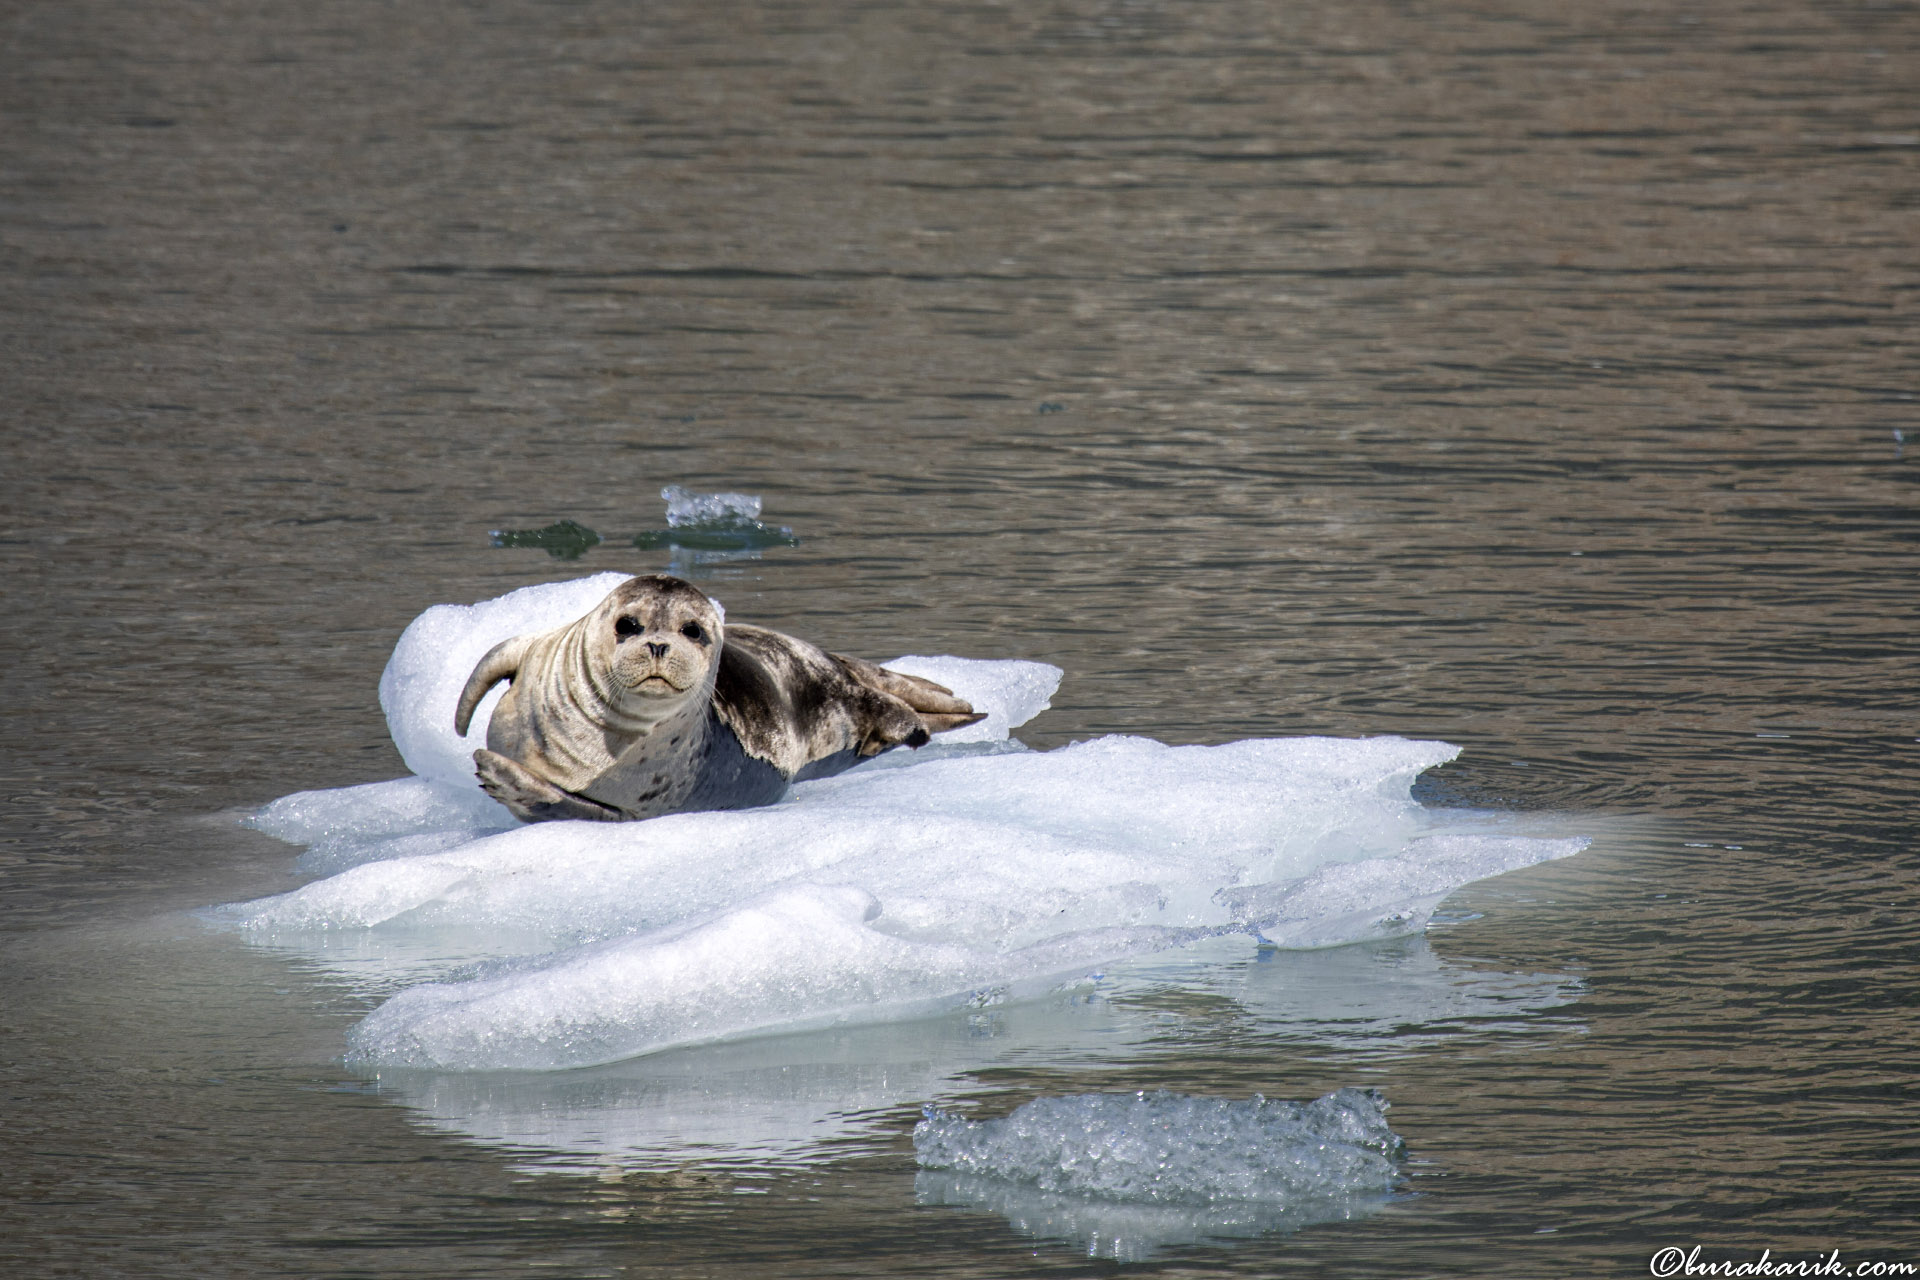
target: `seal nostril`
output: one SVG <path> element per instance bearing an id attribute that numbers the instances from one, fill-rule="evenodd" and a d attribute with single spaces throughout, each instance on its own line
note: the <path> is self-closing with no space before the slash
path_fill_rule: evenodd
<path id="1" fill-rule="evenodd" d="M 669 651 L 670 647 L 669 643 L 647 642 L 646 646 L 651 655 L 657 658 L 665 657 Z"/>

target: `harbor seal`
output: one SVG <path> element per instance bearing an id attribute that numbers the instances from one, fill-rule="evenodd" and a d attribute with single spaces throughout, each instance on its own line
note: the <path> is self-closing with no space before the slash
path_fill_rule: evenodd
<path id="1" fill-rule="evenodd" d="M 900 744 L 918 748 L 933 734 L 985 718 L 945 687 L 862 660 L 827 653 L 804 641 L 766 628 L 724 624 L 719 610 L 698 588 L 676 577 L 657 575 L 628 579 L 585 616 L 561 628 L 507 639 L 481 658 L 458 699 L 454 726 L 464 736 L 482 697 L 499 681 L 510 681 L 489 722 L 486 747 L 473 753 L 481 787 L 525 822 L 562 819 L 631 820 L 687 811 L 754 807 L 778 801 L 793 781 L 832 775 Z"/>

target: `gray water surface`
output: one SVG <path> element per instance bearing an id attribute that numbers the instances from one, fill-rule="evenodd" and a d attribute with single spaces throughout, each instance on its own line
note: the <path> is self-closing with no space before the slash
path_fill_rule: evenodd
<path id="1" fill-rule="evenodd" d="M 184 3 L 69 0 L 0 14 L 0 589 L 4 594 L 0 1263 L 22 1275 L 1077 1276 L 1116 1268 L 987 1211 L 917 1203 L 908 1133 L 925 1101 L 1002 1113 L 1039 1094 L 1146 1088 L 1306 1099 L 1349 1084 L 1380 1088 L 1413 1155 L 1405 1196 L 1353 1220 L 1173 1246 L 1130 1272 L 1342 1276 L 1643 1274 L 1654 1250 L 1920 1262 L 1920 869 L 1913 812 L 1920 785 L 1920 410 L 1920 11 L 1910 4 L 1279 4 L 1066 0 L 1036 4 Z M 738 617 L 876 658 L 909 651 L 1044 660 L 1068 672 L 1054 707 L 1020 735 L 1040 749 L 1111 732 L 1184 743 L 1299 734 L 1441 737 L 1466 749 L 1421 785 L 1427 803 L 1582 816 L 1598 839 L 1580 856 L 1468 887 L 1425 940 L 1166 978 L 1107 1051 L 1015 1027 L 1016 1051 L 913 1078 L 795 1160 L 591 1170 L 471 1122 L 525 1085 L 374 1087 L 339 1063 L 360 1001 L 331 977 L 201 928 L 186 911 L 295 886 L 294 851 L 236 825 L 285 792 L 399 776 L 373 689 L 396 635 L 421 609 L 585 571 L 670 568 L 695 576 Z M 600 544 L 574 563 L 488 544 L 488 531 L 574 520 L 605 533 L 657 528 L 665 484 L 753 492 L 801 544 L 734 559 Z M 682 1079 L 886 1060 L 902 1042 L 857 1039 L 628 1068 L 577 1087 L 644 1099 Z"/>

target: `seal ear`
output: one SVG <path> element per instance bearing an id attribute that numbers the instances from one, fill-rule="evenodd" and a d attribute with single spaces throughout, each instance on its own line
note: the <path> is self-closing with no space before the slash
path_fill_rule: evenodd
<path id="1" fill-rule="evenodd" d="M 517 636 L 497 645 L 482 658 L 468 679 L 457 703 L 455 719 L 456 731 L 463 737 L 467 734 L 473 714 L 486 693 L 502 679 L 511 680 L 515 675 L 525 654 L 530 636 Z"/>

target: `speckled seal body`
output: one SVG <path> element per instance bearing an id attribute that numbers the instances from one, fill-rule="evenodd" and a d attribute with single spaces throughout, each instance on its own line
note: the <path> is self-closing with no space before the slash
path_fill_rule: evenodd
<path id="1" fill-rule="evenodd" d="M 765 628 L 724 624 L 716 606 L 698 589 L 678 578 L 658 575 L 628 579 L 585 616 L 566 626 L 505 641 L 481 658 L 458 701 L 455 727 L 464 734 L 483 695 L 502 679 L 510 682 L 490 720 L 486 748 L 473 753 L 483 789 L 525 821 L 573 818 L 618 821 L 685 811 L 752 807 L 776 802 L 793 781 L 830 775 L 897 745 L 921 746 L 932 733 L 979 721 L 969 704 L 941 686 L 857 659 L 827 653 L 804 641 Z"/>

